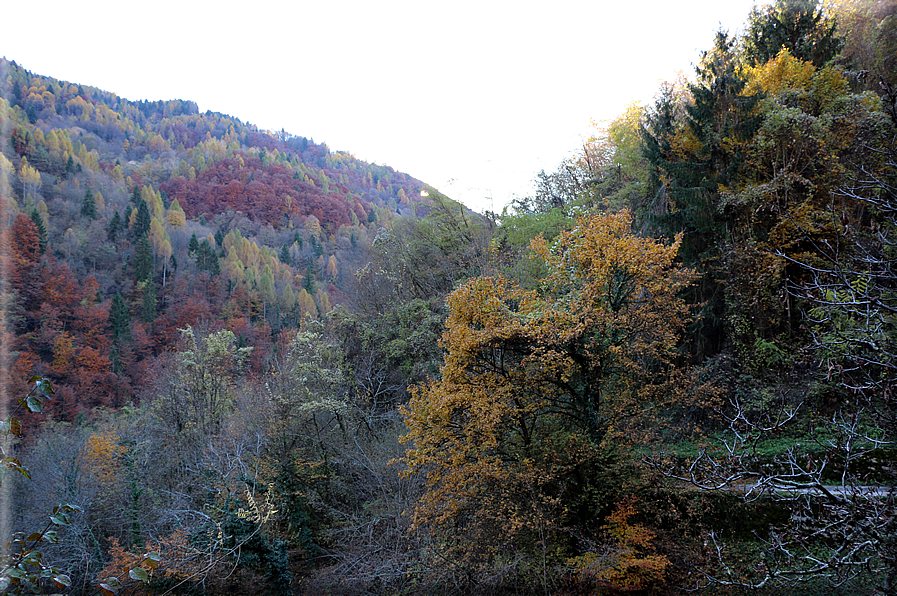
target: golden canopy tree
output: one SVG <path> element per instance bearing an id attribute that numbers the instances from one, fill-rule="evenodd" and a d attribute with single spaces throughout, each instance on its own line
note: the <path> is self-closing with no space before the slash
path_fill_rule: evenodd
<path id="1" fill-rule="evenodd" d="M 695 276 L 675 263 L 681 237 L 670 244 L 633 235 L 629 211 L 584 217 L 549 246 L 541 237 L 532 242 L 533 251 L 545 262 L 548 271 L 538 290 L 526 291 L 503 277 L 476 277 L 454 291 L 447 299 L 449 314 L 442 343 L 446 353 L 440 379 L 415 388 L 404 414 L 409 431 L 404 440 L 413 444 L 404 458 L 408 473 L 426 476 L 426 492 L 414 511 L 414 525 L 429 527 L 464 564 L 487 563 L 512 544 L 534 544 L 546 550 L 562 536 L 595 525 L 596 514 L 613 504 L 601 501 L 602 463 L 609 446 L 649 417 L 660 385 L 671 382 L 671 364 L 680 334 L 688 318 L 687 306 L 677 295 Z"/>

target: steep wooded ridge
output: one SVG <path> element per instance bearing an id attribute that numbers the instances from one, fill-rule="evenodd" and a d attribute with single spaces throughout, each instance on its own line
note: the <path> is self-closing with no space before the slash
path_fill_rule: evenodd
<path id="1" fill-rule="evenodd" d="M 434 201 L 420 196 L 425 184 L 392 168 L 370 164 L 302 137 L 262 130 L 220 113 L 199 113 L 195 103 L 180 100 L 131 102 L 108 92 L 31 73 L 5 59 L 0 62 L 0 121 L 5 139 L 2 161 L 4 208 L 8 225 L 7 252 L 13 257 L 9 280 L 18 297 L 12 315 L 10 348 L 16 355 L 10 387 L 30 372 L 52 377 L 63 399 L 50 410 L 65 419 L 100 405 L 117 407 L 133 399 L 145 383 L 146 360 L 174 346 L 178 328 L 219 321 L 238 332 L 240 339 L 267 351 L 266 342 L 286 326 L 295 326 L 307 314 L 317 318 L 345 299 L 345 289 L 354 284 L 354 272 L 370 260 L 367 250 L 378 229 L 400 215 L 428 214 Z"/>
<path id="2" fill-rule="evenodd" d="M 2 421 L 2 490 L 13 505 L 5 533 L 12 545 L 0 558 L 0 593 L 143 594 L 668 594 L 684 589 L 729 594 L 897 594 L 897 253 L 897 3 L 872 0 L 780 0 L 749 13 L 742 33 L 710 39 L 691 79 L 664 84 L 650 105 L 631 105 L 554 172 L 539 172 L 537 192 L 496 214 L 476 215 L 411 177 L 283 132 L 266 132 L 184 101 L 128 102 L 106 92 L 32 74 L 12 62 L 0 62 L 3 343 L 1 368 L 10 408 Z"/>

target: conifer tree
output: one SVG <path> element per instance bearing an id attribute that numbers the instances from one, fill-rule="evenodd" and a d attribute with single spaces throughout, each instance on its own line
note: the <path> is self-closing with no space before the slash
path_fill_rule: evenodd
<path id="1" fill-rule="evenodd" d="M 774 57 L 783 49 L 788 50 L 793 56 L 813 63 L 817 66 L 823 66 L 835 57 L 841 49 L 843 42 L 836 34 L 836 21 L 824 17 L 819 0 L 777 0 L 775 4 L 753 9 L 745 35 L 744 49 L 748 60 L 754 66 L 764 64 Z"/>
<path id="2" fill-rule="evenodd" d="M 694 101 L 682 104 L 669 87 L 663 92 L 648 115 L 642 132 L 644 156 L 650 165 L 654 197 L 653 222 L 668 238 L 684 231 L 681 255 L 683 262 L 701 272 L 700 282 L 694 286 L 692 301 L 702 305 L 701 315 L 693 325 L 690 335 L 695 343 L 690 347 L 699 356 L 707 356 L 721 349 L 724 342 L 722 272 L 719 265 L 720 251 L 727 227 L 726 213 L 720 203 L 720 190 L 733 184 L 739 174 L 746 145 L 762 120 L 755 109 L 759 97 L 743 95 L 745 82 L 739 72 L 734 40 L 721 31 L 716 37 L 714 47 L 705 53 L 697 70 L 698 82 L 687 87 Z"/>
<path id="3" fill-rule="evenodd" d="M 109 325 L 112 331 L 113 341 L 118 344 L 130 340 L 130 314 L 129 309 L 125 301 L 120 292 L 117 292 L 112 300 L 109 312 Z"/>
<path id="4" fill-rule="evenodd" d="M 150 280 L 153 272 L 153 260 L 152 245 L 147 235 L 145 233 L 138 241 L 135 248 L 134 261 L 134 271 L 135 279 L 138 283 Z"/>
<path id="5" fill-rule="evenodd" d="M 150 230 L 152 217 L 151 219 L 148 207 L 145 201 L 141 200 L 138 200 L 137 213 L 132 231 L 133 237 L 139 239 L 144 236 L 147 236 Z"/>
<path id="6" fill-rule="evenodd" d="M 292 260 L 288 246 L 285 243 L 281 248 L 279 255 L 279 259 L 281 263 L 288 265 L 292 265 Z"/>
<path id="7" fill-rule="evenodd" d="M 199 249 L 199 242 L 195 232 L 191 236 L 188 245 L 188 254 L 195 255 Z"/>
<path id="8" fill-rule="evenodd" d="M 91 189 L 89 187 L 85 193 L 80 212 L 81 216 L 91 219 L 96 219 L 97 215 L 96 203 L 94 199 L 94 195 Z"/>
<path id="9" fill-rule="evenodd" d="M 109 224 L 107 228 L 107 237 L 110 242 L 115 243 L 118 238 L 118 233 L 122 225 L 122 220 L 117 209 L 110 220 Z"/>
<path id="10" fill-rule="evenodd" d="M 48 236 L 46 228 L 44 224 L 43 219 L 36 209 L 33 209 L 30 215 L 30 219 L 34 222 L 38 232 L 39 244 L 39 249 L 40 255 L 44 253 L 48 244 Z"/>
<path id="11" fill-rule="evenodd" d="M 141 320 L 146 323 L 151 323 L 157 318 L 157 303 L 155 283 L 149 278 L 142 286 L 143 292 L 142 299 Z"/>
<path id="12" fill-rule="evenodd" d="M 307 264 L 305 275 L 303 279 L 303 287 L 310 295 L 314 293 L 315 289 L 315 284 L 313 270 L 311 263 Z"/>

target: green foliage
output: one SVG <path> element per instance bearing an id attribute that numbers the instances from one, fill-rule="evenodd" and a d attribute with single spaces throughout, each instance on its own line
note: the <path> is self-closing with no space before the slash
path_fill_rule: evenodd
<path id="1" fill-rule="evenodd" d="M 115 210 L 107 228 L 107 239 L 114 244 L 118 240 L 120 232 L 124 228 L 121 217 L 118 210 Z"/>
<path id="2" fill-rule="evenodd" d="M 746 83 L 739 72 L 734 40 L 723 33 L 718 33 L 712 50 L 705 52 L 698 68 L 699 82 L 687 86 L 692 99 L 681 107 L 672 87 L 664 89 L 647 115 L 642 133 L 644 156 L 651 168 L 651 190 L 655 193 L 649 221 L 668 237 L 683 232 L 682 262 L 697 269 L 702 275 L 689 300 L 702 308 L 689 334 L 692 339 L 691 351 L 698 357 L 707 357 L 720 350 L 724 344 L 723 318 L 724 305 L 722 281 L 725 276 L 719 255 L 730 223 L 721 205 L 721 190 L 735 183 L 742 169 L 746 141 L 750 139 L 760 121 L 754 112 L 758 97 L 741 95 Z"/>
<path id="3" fill-rule="evenodd" d="M 145 323 L 152 323 L 156 318 L 158 313 L 157 308 L 157 301 L 155 284 L 150 278 L 145 281 L 137 283 L 141 293 L 141 320 Z"/>
<path id="4" fill-rule="evenodd" d="M 744 44 L 746 57 L 753 65 L 766 63 L 784 48 L 798 58 L 811 62 L 818 66 L 823 66 L 837 56 L 843 45 L 843 41 L 836 35 L 836 22 L 824 16 L 822 6 L 818 0 L 776 0 L 775 4 L 754 8 L 749 18 Z"/>
<path id="5" fill-rule="evenodd" d="M 130 311 L 126 302 L 120 292 L 117 292 L 111 302 L 109 314 L 109 325 L 111 329 L 113 342 L 122 343 L 130 340 Z"/>
<path id="6" fill-rule="evenodd" d="M 92 190 L 89 187 L 85 193 L 80 212 L 81 216 L 91 219 L 97 219 L 97 213 L 96 204 Z"/>
<path id="7" fill-rule="evenodd" d="M 220 276 L 220 265 L 218 256 L 207 239 L 204 239 L 198 243 L 196 251 L 192 253 L 196 261 L 197 267 L 202 271 L 206 271 L 213 276 Z"/>
<path id="8" fill-rule="evenodd" d="M 35 208 L 30 214 L 30 218 L 37 228 L 39 241 L 39 249 L 40 255 L 44 253 L 48 244 L 48 234 L 43 219 Z"/>
<path id="9" fill-rule="evenodd" d="M 191 236 L 188 245 L 188 253 L 194 256 L 199 249 L 199 242 L 197 238 L 195 231 Z"/>
<path id="10" fill-rule="evenodd" d="M 145 200 L 138 198 L 136 210 L 137 212 L 136 218 L 131 228 L 131 237 L 138 240 L 149 233 L 151 224 L 151 216 Z"/>
<path id="11" fill-rule="evenodd" d="M 46 562 L 40 549 L 42 544 L 55 544 L 59 542 L 58 531 L 71 524 L 71 514 L 81 511 L 78 507 L 70 505 L 60 505 L 54 508 L 47 524 L 43 530 L 26 535 L 24 532 L 15 532 L 8 544 L 7 551 L 0 559 L 0 590 L 5 594 L 42 594 L 46 584 L 50 584 L 57 589 L 65 589 L 71 587 L 71 579 L 55 567 Z"/>
<path id="12" fill-rule="evenodd" d="M 133 271 L 134 270 L 134 281 L 138 283 L 150 281 L 153 275 L 154 267 L 153 248 L 148 236 L 145 234 L 139 238 L 135 248 Z"/>

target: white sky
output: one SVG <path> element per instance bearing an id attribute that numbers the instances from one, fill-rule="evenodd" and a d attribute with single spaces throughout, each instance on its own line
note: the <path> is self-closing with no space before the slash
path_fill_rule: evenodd
<path id="1" fill-rule="evenodd" d="M 459 0 L 452 2 L 335 0 L 223 3 L 161 0 L 154 2 L 44 0 L 40 2 L 5 2 L 0 30 L 0 54 L 35 73 L 109 90 L 129 100 L 186 99 L 198 102 L 200 110 L 222 112 L 267 129 L 287 131 L 413 175 L 475 209 L 499 210 L 513 198 L 529 194 L 538 169 L 552 170 L 590 135 L 590 119 L 611 120 L 633 101 L 649 102 L 663 81 L 675 79 L 679 70 L 690 76 L 701 52 L 711 46 L 714 32 L 722 26 L 732 32 L 743 26 L 754 0 L 520 1 Z"/>

